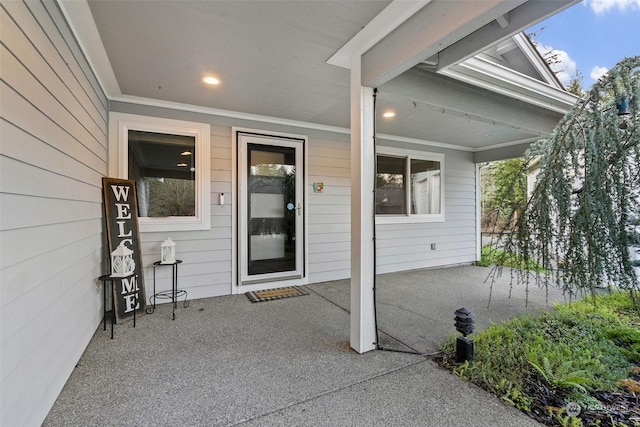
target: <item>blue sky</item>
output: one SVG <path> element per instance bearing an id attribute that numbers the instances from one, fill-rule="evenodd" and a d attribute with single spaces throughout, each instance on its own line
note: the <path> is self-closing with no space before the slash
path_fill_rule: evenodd
<path id="1" fill-rule="evenodd" d="M 535 39 L 541 50 L 555 49 L 564 62 L 556 67 L 566 70 L 558 76 L 565 85 L 579 71 L 583 77 L 583 87 L 587 89 L 605 72 L 625 57 L 640 55 L 640 0 L 583 0 L 582 2 L 528 29 L 526 33 L 537 32 Z"/>

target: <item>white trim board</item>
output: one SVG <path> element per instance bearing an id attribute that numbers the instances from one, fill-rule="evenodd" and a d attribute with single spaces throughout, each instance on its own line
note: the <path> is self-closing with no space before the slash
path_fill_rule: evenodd
<path id="1" fill-rule="evenodd" d="M 309 138 L 305 135 L 280 132 L 275 132 L 251 128 L 232 126 L 231 131 L 231 154 L 232 168 L 231 172 L 232 192 L 232 234 L 231 238 L 232 264 L 231 294 L 240 294 L 252 291 L 270 289 L 278 287 L 308 284 L 309 278 L 309 219 L 308 215 L 309 205 L 308 182 L 309 182 L 308 169 Z M 285 279 L 252 284 L 240 285 L 240 277 L 239 264 L 240 260 L 239 247 L 239 215 L 238 154 L 238 133 L 256 134 L 275 139 L 294 139 L 303 141 L 303 169 L 304 181 L 303 192 L 304 204 L 303 208 L 304 234 L 302 278 L 293 280 Z"/>

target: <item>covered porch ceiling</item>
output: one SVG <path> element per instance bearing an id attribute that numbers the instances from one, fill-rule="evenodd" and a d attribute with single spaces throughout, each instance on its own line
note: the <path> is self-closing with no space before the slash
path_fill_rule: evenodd
<path id="1" fill-rule="evenodd" d="M 487 80 L 459 63 L 580 0 L 576 0 L 388 1 L 143 1 L 61 0 L 61 6 L 110 100 L 161 106 L 348 133 L 350 113 L 350 67 L 352 58 L 361 56 L 364 84 L 378 88 L 376 130 L 387 139 L 443 146 L 475 152 L 487 151 L 530 142 L 548 134 L 572 100 L 556 95 L 533 102 L 506 87 L 498 93 L 474 82 Z M 201 79 L 209 74 L 221 80 L 218 86 L 206 86 Z M 381 116 L 384 111 L 395 110 L 396 116 L 388 121 Z"/>

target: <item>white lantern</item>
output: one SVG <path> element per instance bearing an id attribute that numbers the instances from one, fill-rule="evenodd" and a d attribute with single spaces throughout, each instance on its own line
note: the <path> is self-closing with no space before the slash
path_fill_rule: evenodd
<path id="1" fill-rule="evenodd" d="M 133 251 L 126 247 L 122 241 L 117 248 L 111 253 L 111 275 L 115 277 L 124 277 L 129 275 L 133 273 L 135 269 L 135 263 L 133 259 Z"/>
<path id="2" fill-rule="evenodd" d="M 174 264 L 176 260 L 175 255 L 175 243 L 168 237 L 161 245 L 161 264 Z"/>

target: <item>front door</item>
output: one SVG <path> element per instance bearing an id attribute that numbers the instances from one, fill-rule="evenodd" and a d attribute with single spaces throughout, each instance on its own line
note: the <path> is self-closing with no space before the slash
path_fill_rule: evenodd
<path id="1" fill-rule="evenodd" d="M 301 279 L 303 275 L 304 225 L 303 205 L 304 207 L 303 141 L 294 139 L 272 138 L 241 133 L 238 140 L 239 160 L 239 256 L 240 285 L 247 285 Z"/>

